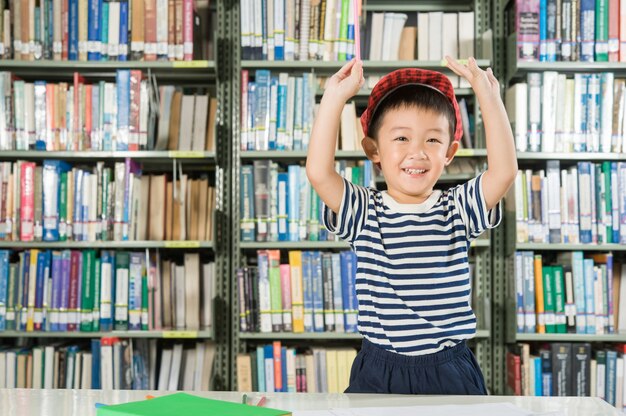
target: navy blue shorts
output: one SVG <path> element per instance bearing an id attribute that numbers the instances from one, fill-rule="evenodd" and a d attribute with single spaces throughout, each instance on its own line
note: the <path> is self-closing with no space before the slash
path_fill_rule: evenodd
<path id="1" fill-rule="evenodd" d="M 344 393 L 425 394 L 468 395 L 488 395 L 485 385 L 483 375 L 473 353 L 464 341 L 453 347 L 436 353 L 419 356 L 408 356 L 384 350 L 364 338 L 361 349 L 352 365 L 349 388 Z"/>

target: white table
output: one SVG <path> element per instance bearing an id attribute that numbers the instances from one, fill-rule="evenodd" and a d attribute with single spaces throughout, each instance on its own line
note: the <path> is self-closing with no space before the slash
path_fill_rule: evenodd
<path id="1" fill-rule="evenodd" d="M 377 407 L 454 404 L 499 403 L 511 403 L 521 408 L 538 412 L 563 411 L 568 416 L 615 416 L 623 414 L 599 398 L 559 397 L 470 396 L 415 396 L 393 395 L 348 394 L 295 393 L 262 394 L 268 398 L 266 406 L 286 410 L 312 410 L 353 407 Z M 96 415 L 95 403 L 115 404 L 145 399 L 146 394 L 157 396 L 167 394 L 169 392 L 133 391 L 70 390 L 4 389 L 0 389 L 0 415 L 15 416 L 55 415 L 81 416 Z M 241 403 L 242 393 L 232 392 L 189 392 L 195 395 Z M 248 393 L 253 398 L 263 393 Z"/>

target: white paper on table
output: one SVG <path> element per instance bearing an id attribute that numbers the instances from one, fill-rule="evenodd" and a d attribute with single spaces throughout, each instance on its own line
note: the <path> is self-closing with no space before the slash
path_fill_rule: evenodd
<path id="1" fill-rule="evenodd" d="M 391 413 L 394 416 L 414 416 L 418 415 L 439 416 L 565 416 L 565 413 L 558 411 L 557 412 L 539 413 L 523 409 L 509 403 L 488 403 L 484 404 L 421 406 L 387 407 L 347 408 L 324 410 L 293 411 L 292 416 L 389 416 Z"/>

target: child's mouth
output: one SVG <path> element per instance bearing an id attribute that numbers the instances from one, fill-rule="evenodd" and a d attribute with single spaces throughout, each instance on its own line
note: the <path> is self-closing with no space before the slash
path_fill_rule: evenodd
<path id="1" fill-rule="evenodd" d="M 427 170 L 423 169 L 412 169 L 406 168 L 405 167 L 404 172 L 410 175 L 419 175 L 423 174 L 427 172 Z"/>

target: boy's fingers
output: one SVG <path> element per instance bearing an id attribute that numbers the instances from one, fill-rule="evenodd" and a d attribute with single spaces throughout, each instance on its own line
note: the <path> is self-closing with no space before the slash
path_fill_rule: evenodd
<path id="1" fill-rule="evenodd" d="M 352 59 L 342 66 L 340 70 L 336 73 L 338 74 L 342 76 L 342 77 L 350 75 L 352 69 L 356 62 L 356 59 Z"/>
<path id="2" fill-rule="evenodd" d="M 446 59 L 448 63 L 448 67 L 454 72 L 458 75 L 463 77 L 468 78 L 472 75 L 471 74 L 467 67 L 464 66 L 459 63 L 454 59 L 446 55 Z"/>

